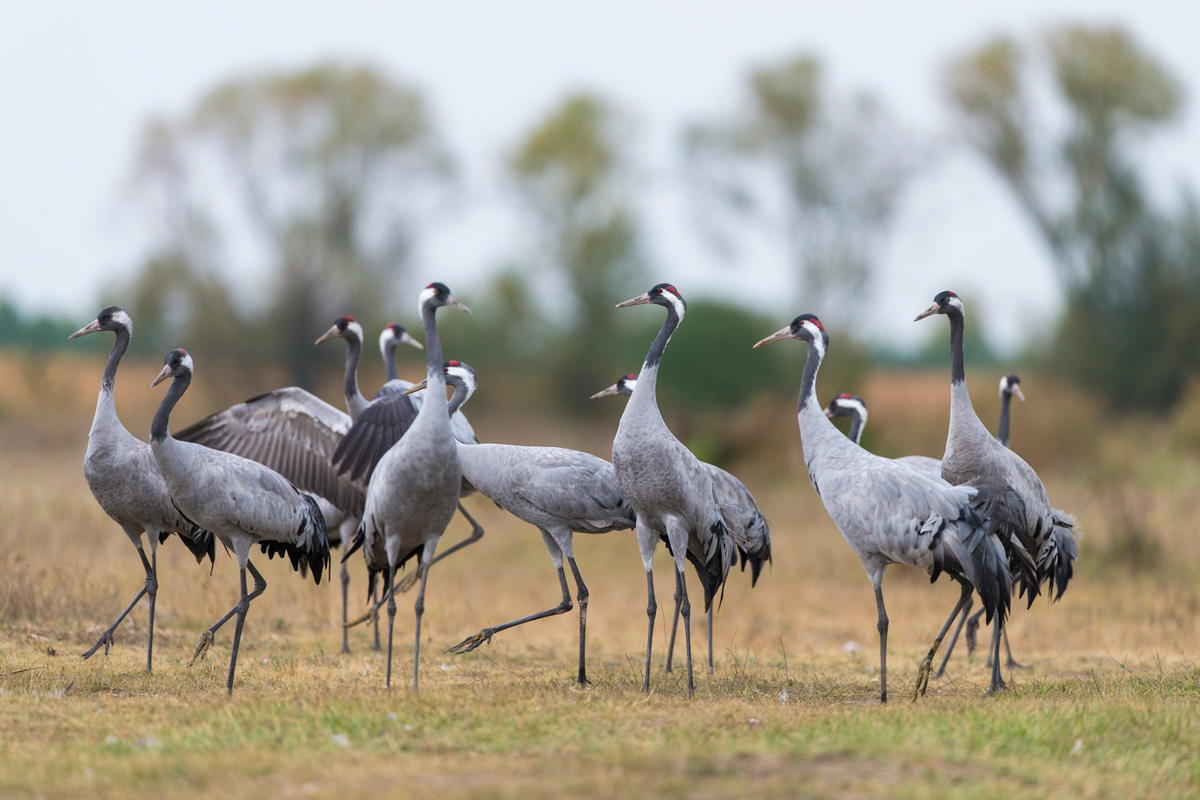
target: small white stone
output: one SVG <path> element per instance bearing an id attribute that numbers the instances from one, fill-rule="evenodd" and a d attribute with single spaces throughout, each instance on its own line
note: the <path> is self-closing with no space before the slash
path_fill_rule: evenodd
<path id="1" fill-rule="evenodd" d="M 351 740 L 343 733 L 338 733 L 331 735 L 330 740 L 336 745 L 347 748 L 351 746 Z"/>
<path id="2" fill-rule="evenodd" d="M 857 653 L 862 651 L 862 645 L 856 641 L 851 640 L 845 642 L 843 645 L 843 651 L 846 653 Z"/>
<path id="3" fill-rule="evenodd" d="M 1070 752 L 1071 755 L 1075 755 L 1082 751 L 1083 743 L 1081 739 L 1077 739 L 1075 742 L 1073 747 Z"/>

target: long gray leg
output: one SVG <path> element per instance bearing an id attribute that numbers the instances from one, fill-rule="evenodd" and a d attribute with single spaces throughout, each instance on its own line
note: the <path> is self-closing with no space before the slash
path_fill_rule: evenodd
<path id="1" fill-rule="evenodd" d="M 154 628 L 156 604 L 156 597 L 158 589 L 156 559 L 156 542 L 151 543 L 151 561 L 147 587 L 147 593 L 149 600 L 149 617 L 146 673 L 150 674 L 152 670 L 152 660 L 154 637 Z M 157 534 L 151 534 L 152 540 Z"/>
<path id="2" fill-rule="evenodd" d="M 229 670 L 227 680 L 227 693 L 232 694 L 233 683 L 236 665 L 244 623 L 251 600 L 260 595 L 265 588 L 267 583 L 248 560 L 245 567 L 240 569 L 240 582 L 241 596 L 238 606 L 234 609 L 237 618 L 232 647 Z M 248 569 L 255 580 L 255 587 L 253 593 L 247 593 L 246 573 Z M 220 623 L 209 632 L 214 632 Z"/>
<path id="3" fill-rule="evenodd" d="M 133 599 L 112 624 L 101 635 L 95 644 L 86 652 L 81 655 L 82 659 L 89 659 L 102 645 L 107 656 L 110 647 L 113 643 L 113 632 L 136 605 L 144 595 L 148 593 L 154 581 L 153 575 L 154 571 L 152 566 L 145 556 L 143 549 L 139 546 L 137 550 L 146 572 L 146 582 Z"/>
<path id="4" fill-rule="evenodd" d="M 873 581 L 878 613 L 877 627 L 880 639 L 880 703 L 887 703 L 886 660 L 888 625 L 888 619 L 885 608 L 881 587 L 882 574 L 878 579 Z"/>
<path id="5" fill-rule="evenodd" d="M 672 672 L 673 651 L 676 639 L 677 628 L 679 620 L 682 597 L 682 591 L 679 581 L 677 577 L 674 598 L 674 608 L 664 671 L 668 673 Z"/>
<path id="6" fill-rule="evenodd" d="M 654 624 L 657 608 L 652 571 L 646 570 L 648 600 L 647 605 L 648 627 L 644 682 L 644 692 L 648 694 L 649 690 L 652 645 Z"/>
<path id="7" fill-rule="evenodd" d="M 1015 668 L 1024 668 L 1024 664 L 1017 663 L 1013 657 L 1011 648 L 1009 643 L 1009 639 L 1007 631 L 1007 627 L 1004 628 L 1002 636 L 1007 655 L 1006 664 L 1010 669 Z"/>
<path id="8" fill-rule="evenodd" d="M 710 602 L 707 614 L 708 632 L 707 630 L 708 640 L 708 674 L 711 675 L 714 673 L 713 645 L 713 629 L 714 607 Z"/>
<path id="9" fill-rule="evenodd" d="M 568 556 L 568 562 L 573 574 L 577 589 L 577 598 L 579 605 L 580 628 L 579 643 L 579 660 L 577 681 L 580 686 L 587 686 L 589 682 L 586 676 L 585 665 L 586 661 L 585 656 L 586 625 L 589 591 L 584 583 L 573 556 Z"/>
<path id="10" fill-rule="evenodd" d="M 348 643 L 348 627 L 346 623 L 348 619 L 348 590 L 350 579 L 347 564 L 343 561 L 341 564 L 341 587 L 342 609 L 342 631 L 343 633 L 342 654 L 350 654 L 351 652 Z"/>
<path id="11" fill-rule="evenodd" d="M 389 690 L 392 666 L 394 622 L 397 608 L 395 603 L 394 588 L 395 568 L 394 564 L 389 564 L 387 588 L 388 636 L 387 663 L 385 686 Z"/>
<path id="12" fill-rule="evenodd" d="M 682 567 L 677 567 L 677 578 L 680 584 L 682 591 L 681 615 L 683 620 L 687 661 L 689 698 L 694 696 L 694 684 L 692 650 L 690 623 L 690 614 L 691 608 L 687 590 L 684 571 Z"/>
<path id="13" fill-rule="evenodd" d="M 564 570 L 560 565 L 557 569 L 562 595 L 562 600 L 558 606 L 545 611 L 539 612 L 496 626 L 485 628 L 456 645 L 448 648 L 446 652 L 458 654 L 469 652 L 474 650 L 485 642 L 489 643 L 494 634 L 523 624 L 531 621 L 565 613 L 572 609 L 572 605 L 569 595 L 569 589 L 566 579 Z"/>
<path id="14" fill-rule="evenodd" d="M 413 669 L 413 690 L 418 691 L 419 661 L 420 635 L 422 618 L 425 609 L 424 600 L 429 570 L 432 560 L 420 566 L 420 586 L 418 596 L 414 607 L 416 620 L 415 625 L 415 643 Z M 428 544 L 425 549 L 429 552 Z"/>
<path id="15" fill-rule="evenodd" d="M 993 662 L 992 665 L 992 679 L 987 694 L 991 695 L 1008 688 L 1000 673 L 999 653 L 1000 641 L 1004 627 L 998 615 L 993 618 L 993 628 L 991 649 Z"/>
<path id="16" fill-rule="evenodd" d="M 965 606 L 970 602 L 974 589 L 969 583 L 964 582 L 961 586 L 961 595 L 956 605 L 939 632 L 928 653 L 919 666 L 917 682 L 913 697 L 914 701 L 925 694 L 932 669 L 933 659 L 942 641 L 954 620 L 959 617 Z"/>
<path id="17" fill-rule="evenodd" d="M 956 626 L 950 641 L 947 646 L 947 650 L 939 667 L 933 676 L 935 679 L 943 676 L 950 657 L 957 642 L 964 625 L 968 620 L 973 603 L 973 598 L 969 598 L 961 613 L 958 625 Z"/>

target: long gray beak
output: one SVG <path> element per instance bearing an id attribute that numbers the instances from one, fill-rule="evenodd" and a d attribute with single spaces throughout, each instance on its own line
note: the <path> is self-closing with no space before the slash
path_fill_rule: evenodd
<path id="1" fill-rule="evenodd" d="M 96 332 L 101 330 L 100 324 L 98 320 L 93 320 L 85 326 L 69 336 L 68 340 L 76 338 L 88 334 Z"/>
<path id="2" fill-rule="evenodd" d="M 831 408 L 827 407 L 824 411 L 826 417 L 830 419 L 834 419 L 836 415 Z"/>
<path id="3" fill-rule="evenodd" d="M 606 396 L 619 394 L 619 389 L 618 384 L 615 383 L 610 386 L 592 395 L 589 399 L 595 399 Z"/>
<path id="4" fill-rule="evenodd" d="M 334 325 L 317 339 L 314 343 L 315 345 L 319 345 L 329 340 L 340 336 L 340 332 L 336 324 Z"/>
<path id="5" fill-rule="evenodd" d="M 757 342 L 752 348 L 757 348 L 763 345 L 783 340 L 789 338 L 794 338 L 790 326 L 784 328 L 769 336 Z"/>
<path id="6" fill-rule="evenodd" d="M 152 389 L 171 375 L 171 368 L 169 365 L 165 365 L 153 381 L 151 385 Z"/>
<path id="7" fill-rule="evenodd" d="M 648 292 L 625 301 L 618 303 L 615 307 L 619 308 L 642 304 L 646 304 L 651 302 L 650 295 Z"/>
<path id="8" fill-rule="evenodd" d="M 406 331 L 399 336 L 399 341 L 419 349 L 424 349 L 422 344 L 414 338 Z"/>
<path id="9" fill-rule="evenodd" d="M 939 305 L 935 302 L 914 318 L 914 322 L 922 319 L 931 315 L 939 313 L 940 309 Z"/>
<path id="10" fill-rule="evenodd" d="M 422 379 L 419 383 L 415 384 L 406 390 L 403 394 L 407 395 L 423 390 L 427 388 L 428 379 Z"/>
<path id="11" fill-rule="evenodd" d="M 1023 403 L 1025 400 L 1025 398 L 1019 384 L 1013 384 L 1012 387 L 1012 391 Z"/>
<path id="12" fill-rule="evenodd" d="M 469 308 L 458 300 L 453 295 L 449 295 L 447 301 L 447 306 L 466 313 L 470 314 L 471 312 Z"/>

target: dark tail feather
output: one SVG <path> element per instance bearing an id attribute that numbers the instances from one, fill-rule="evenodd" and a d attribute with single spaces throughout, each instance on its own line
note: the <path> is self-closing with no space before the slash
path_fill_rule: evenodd
<path id="1" fill-rule="evenodd" d="M 365 528 L 366 520 L 362 519 L 349 546 L 345 548 L 341 561 L 343 564 L 347 561 L 353 553 L 357 552 L 365 544 Z"/>
<path id="2" fill-rule="evenodd" d="M 1054 524 L 1052 534 L 1056 552 L 1048 573 L 1049 591 L 1052 601 L 1056 601 L 1061 597 L 1073 575 L 1073 564 L 1078 555 L 1077 542 L 1080 533 L 1074 529 L 1074 517 L 1056 509 L 1052 509 Z"/>
<path id="3" fill-rule="evenodd" d="M 960 558 L 965 556 L 962 566 L 979 595 L 985 610 L 986 620 L 990 623 L 998 616 L 1001 626 L 1007 618 L 1011 607 L 1012 583 L 1008 557 L 998 538 L 990 533 L 980 519 L 972 513 L 960 518 L 956 523 L 960 548 Z"/>
<path id="4" fill-rule="evenodd" d="M 211 532 L 198 528 L 191 531 L 190 536 L 179 533 L 174 533 L 187 548 L 198 563 L 202 563 L 205 557 L 209 558 L 210 562 L 215 562 L 215 548 L 216 538 Z M 164 531 L 159 533 L 159 543 L 165 542 L 172 532 Z"/>
<path id="5" fill-rule="evenodd" d="M 323 574 L 330 566 L 329 544 L 323 516 L 315 499 L 306 493 L 300 493 L 306 507 L 292 542 L 260 541 L 260 549 L 271 558 L 277 555 L 285 556 L 289 559 L 294 570 L 306 574 L 306 570 L 311 570 L 315 583 L 319 585 Z"/>

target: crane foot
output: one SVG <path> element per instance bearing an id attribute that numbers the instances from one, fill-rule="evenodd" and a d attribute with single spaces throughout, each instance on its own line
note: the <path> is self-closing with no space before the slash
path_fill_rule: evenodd
<path id="1" fill-rule="evenodd" d="M 86 652 L 81 655 L 82 659 L 86 660 L 96 653 L 102 645 L 104 648 L 104 654 L 107 656 L 109 652 L 109 648 L 115 644 L 113 637 L 113 629 L 111 628 L 104 632 L 93 646 Z"/>
<path id="2" fill-rule="evenodd" d="M 932 656 L 928 654 L 919 667 L 917 681 L 913 697 L 914 702 L 921 696 L 925 696 L 932 670 Z"/>
<path id="3" fill-rule="evenodd" d="M 490 644 L 494 632 L 490 629 L 484 629 L 466 639 L 458 644 L 449 648 L 444 652 L 456 654 L 461 654 L 473 651 L 481 645 L 485 643 Z"/>
<path id="4" fill-rule="evenodd" d="M 214 637 L 212 631 L 205 631 L 197 644 L 193 654 L 187 665 L 189 667 L 193 666 L 197 660 L 202 660 L 213 643 Z"/>
<path id="5" fill-rule="evenodd" d="M 420 570 L 414 570 L 394 585 L 397 592 L 404 593 L 410 591 L 419 581 Z"/>

